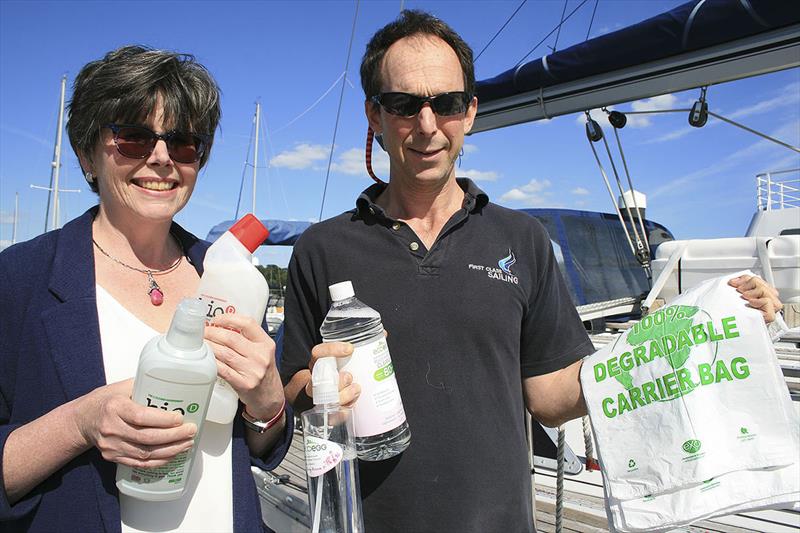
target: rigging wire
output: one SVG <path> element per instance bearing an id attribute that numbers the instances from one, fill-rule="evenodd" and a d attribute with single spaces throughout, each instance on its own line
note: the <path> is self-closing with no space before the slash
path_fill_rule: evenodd
<path id="1" fill-rule="evenodd" d="M 561 28 L 563 24 L 564 20 L 564 16 L 568 2 L 568 0 L 564 0 L 564 5 L 562 11 L 560 23 L 559 23 L 555 41 L 553 47 L 551 47 L 552 52 L 555 52 L 557 50 L 557 46 L 560 35 Z"/>
<path id="2" fill-rule="evenodd" d="M 322 221 L 322 217 L 332 161 L 341 110 L 346 83 L 343 80 L 342 84 L 333 135 L 327 168 L 322 198 L 318 220 Z M 344 71 L 344 80 L 347 79 L 347 72 L 349 64 L 356 26 L 357 19 L 360 0 L 356 0 L 356 6 L 348 49 L 346 63 Z"/>
<path id="3" fill-rule="evenodd" d="M 585 40 L 588 40 L 591 30 L 595 16 L 599 2 L 599 0 L 596 0 L 588 28 Z"/>
<path id="4" fill-rule="evenodd" d="M 619 135 L 617 127 L 613 127 L 618 148 L 626 175 L 633 203 L 634 210 L 636 211 L 644 244 L 645 249 L 649 255 L 650 246 L 648 236 L 644 224 L 643 216 L 638 204 L 626 160 Z M 623 192 L 621 195 L 629 216 L 631 223 L 635 228 L 635 224 L 631 214 L 630 208 Z M 639 238 L 637 234 L 637 239 Z"/>
<path id="5" fill-rule="evenodd" d="M 274 155 L 276 152 L 271 136 L 269 128 L 266 125 L 266 113 L 264 113 L 264 119 L 261 125 L 266 141 L 264 149 L 264 155 L 265 167 L 267 171 L 268 187 L 270 182 L 270 169 L 272 169 L 268 156 L 267 145 Z M 278 174 L 278 183 L 283 201 L 283 205 L 286 213 L 289 213 L 288 203 L 286 199 L 285 192 L 280 174 L 279 167 L 275 167 L 275 173 Z"/>
<path id="6" fill-rule="evenodd" d="M 524 5 L 526 4 L 527 0 L 522 0 L 522 1 L 511 15 L 501 27 L 483 48 L 477 55 L 472 63 L 476 63 L 480 57 L 499 35 L 505 28 Z"/>
<path id="7" fill-rule="evenodd" d="M 250 151 L 252 147 L 253 136 L 255 127 L 255 115 L 254 115 L 251 127 L 249 138 L 248 148 L 246 154 L 246 158 L 243 166 L 242 175 L 240 182 L 239 194 L 238 195 L 235 213 L 234 220 L 238 220 L 239 216 L 240 206 L 245 178 L 247 168 L 249 164 Z"/>
<path id="8" fill-rule="evenodd" d="M 306 109 L 293 119 L 283 126 L 275 130 L 275 133 L 279 132 L 289 127 L 306 114 L 315 108 L 335 87 L 340 80 L 346 75 L 346 71 L 340 74 L 339 76 L 323 94 Z"/>
<path id="9" fill-rule="evenodd" d="M 568 20 L 572 17 L 572 15 L 588 2 L 588 0 L 583 0 L 579 5 L 570 12 L 570 14 L 565 17 L 557 27 L 552 30 L 538 43 L 521 59 L 515 64 L 515 68 L 522 64 L 530 55 L 534 51 L 542 44 L 554 33 Z"/>

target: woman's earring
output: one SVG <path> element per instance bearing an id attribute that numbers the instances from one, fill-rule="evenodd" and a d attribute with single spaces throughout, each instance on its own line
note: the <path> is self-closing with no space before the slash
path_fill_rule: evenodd
<path id="1" fill-rule="evenodd" d="M 93 172 L 86 172 L 85 175 L 85 179 L 87 183 L 91 185 L 94 181 L 95 179 L 92 173 Z"/>

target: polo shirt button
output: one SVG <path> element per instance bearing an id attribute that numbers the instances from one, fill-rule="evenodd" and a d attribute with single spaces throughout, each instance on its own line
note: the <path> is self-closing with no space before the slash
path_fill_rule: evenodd
<path id="1" fill-rule="evenodd" d="M 400 223 L 396 222 L 392 224 L 392 229 L 396 231 L 397 229 L 398 231 L 400 227 Z"/>
<path id="2" fill-rule="evenodd" d="M 409 246 L 409 248 L 413 251 L 417 251 L 419 248 L 419 244 L 416 242 L 411 242 Z"/>

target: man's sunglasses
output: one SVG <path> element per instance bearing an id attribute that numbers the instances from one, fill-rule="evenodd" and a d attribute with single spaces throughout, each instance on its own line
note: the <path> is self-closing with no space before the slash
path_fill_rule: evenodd
<path id="1" fill-rule="evenodd" d="M 169 156 L 174 161 L 180 163 L 193 163 L 200 160 L 210 144 L 211 136 L 202 134 L 177 131 L 172 131 L 162 134 L 158 134 L 143 126 L 118 124 L 108 124 L 104 125 L 114 133 L 113 139 L 119 153 L 126 157 L 136 159 L 144 159 L 150 156 L 159 140 L 163 140 L 166 144 Z"/>
<path id="2" fill-rule="evenodd" d="M 472 98 L 466 91 L 440 93 L 442 94 L 424 97 L 402 92 L 385 92 L 371 97 L 371 101 L 381 106 L 390 114 L 405 117 L 412 117 L 419 113 L 425 103 L 430 103 L 431 107 L 435 114 L 442 116 L 451 116 L 465 112 Z"/>

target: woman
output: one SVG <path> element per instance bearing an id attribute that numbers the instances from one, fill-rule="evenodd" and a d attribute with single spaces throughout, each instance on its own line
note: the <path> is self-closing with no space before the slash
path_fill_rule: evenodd
<path id="1" fill-rule="evenodd" d="M 99 195 L 99 205 L 59 229 L 0 253 L 0 304 L 5 312 L 0 328 L 0 530 L 79 531 L 261 531 L 260 509 L 249 464 L 268 469 L 278 464 L 288 448 L 292 429 L 276 367 L 274 344 L 257 322 L 237 315 L 216 317 L 205 333 L 217 357 L 219 375 L 234 386 L 249 417 L 261 422 L 261 432 L 237 418 L 232 425 L 206 424 L 199 440 L 195 464 L 183 498 L 173 502 L 146 503 L 118 494 L 115 485 L 116 464 L 156 468 L 192 446 L 197 427 L 182 422 L 180 415 L 137 405 L 130 398 L 139 352 L 149 338 L 166 330 L 179 301 L 195 294 L 207 245 L 172 221 L 191 196 L 199 169 L 206 163 L 220 115 L 218 87 L 207 71 L 191 57 L 129 45 L 84 66 L 75 81 L 68 122 L 69 137 L 90 187 Z"/>

